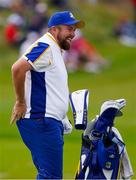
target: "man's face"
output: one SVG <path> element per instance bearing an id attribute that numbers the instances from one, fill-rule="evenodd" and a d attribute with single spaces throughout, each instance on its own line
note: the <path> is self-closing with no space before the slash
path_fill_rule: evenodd
<path id="1" fill-rule="evenodd" d="M 75 33 L 76 27 L 73 25 L 67 25 L 69 26 L 65 25 L 61 25 L 57 27 L 58 31 L 57 36 L 57 41 L 61 48 L 65 50 L 69 50 L 70 48 L 71 42 L 75 35 Z"/>

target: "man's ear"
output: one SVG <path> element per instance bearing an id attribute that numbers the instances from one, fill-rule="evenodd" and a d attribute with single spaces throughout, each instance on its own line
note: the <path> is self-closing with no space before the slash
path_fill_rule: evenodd
<path id="1" fill-rule="evenodd" d="M 55 33 L 58 29 L 56 26 L 52 26 L 54 27 L 51 27 L 51 31 Z"/>
<path id="2" fill-rule="evenodd" d="M 55 37 L 53 38 L 57 38 L 57 36 L 58 28 L 56 26 L 52 26 L 54 27 L 51 27 L 49 32 Z"/>

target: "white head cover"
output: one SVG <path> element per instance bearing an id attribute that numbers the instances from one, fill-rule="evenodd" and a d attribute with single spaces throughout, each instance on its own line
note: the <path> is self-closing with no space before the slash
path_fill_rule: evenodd
<path id="1" fill-rule="evenodd" d="M 82 89 L 84 90 L 80 90 L 74 91 L 74 92 L 70 94 L 70 102 L 73 114 L 75 126 L 76 129 L 85 129 L 87 124 L 87 121 L 88 107 L 89 91 L 86 89 Z"/>
<path id="2" fill-rule="evenodd" d="M 101 107 L 100 112 L 100 116 L 106 109 L 110 108 L 114 108 L 118 109 L 118 111 L 116 115 L 117 116 L 121 116 L 122 114 L 122 112 L 120 111 L 126 104 L 126 100 L 124 99 L 119 99 L 115 100 L 109 100 L 104 102 Z"/>

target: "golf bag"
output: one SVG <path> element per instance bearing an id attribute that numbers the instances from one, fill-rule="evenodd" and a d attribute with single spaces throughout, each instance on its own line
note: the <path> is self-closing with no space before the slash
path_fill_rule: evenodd
<path id="1" fill-rule="evenodd" d="M 121 110 L 126 104 L 125 99 L 111 100 L 105 101 L 102 105 L 100 109 L 100 114 L 93 120 L 87 123 L 88 104 L 88 100 L 89 90 L 79 90 L 70 94 L 70 100 L 71 106 L 73 113 L 75 128 L 84 130 L 82 137 L 82 143 L 81 150 L 80 159 L 78 167 L 76 174 L 75 179 L 109 179 L 107 180 L 115 179 L 113 180 L 120 179 L 129 179 L 133 174 L 133 172 L 125 146 L 125 145 L 119 132 L 114 126 L 114 121 L 116 116 L 121 116 L 122 114 Z"/>
<path id="2" fill-rule="evenodd" d="M 86 135 L 82 134 L 82 143 L 80 161 L 78 169 L 76 175 L 75 179 L 118 179 L 120 175 L 120 172 L 121 160 L 124 152 L 124 148 L 125 144 L 120 140 L 115 132 L 115 128 L 114 130 L 110 130 L 110 132 L 102 135 L 94 131 L 92 131 L 90 135 L 91 137 L 92 135 L 91 140 L 88 135 Z"/>
<path id="3" fill-rule="evenodd" d="M 118 130 L 114 127 L 114 120 L 116 116 L 120 116 L 123 113 L 119 110 L 126 105 L 124 104 L 126 103 L 124 99 L 120 99 L 118 100 L 114 100 L 106 101 L 101 107 L 100 115 L 90 122 L 88 124 L 86 129 L 82 135 L 82 143 L 80 159 L 78 170 L 77 170 L 75 179 L 109 179 L 107 180 L 114 179 L 129 179 L 133 174 L 132 168 L 126 152 L 125 145 Z M 127 158 L 126 164 L 123 164 L 123 157 Z M 127 170 L 124 174 L 123 170 L 123 165 Z"/>

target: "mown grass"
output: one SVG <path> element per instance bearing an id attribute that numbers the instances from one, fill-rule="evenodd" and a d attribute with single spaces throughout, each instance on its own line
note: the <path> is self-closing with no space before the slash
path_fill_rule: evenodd
<path id="1" fill-rule="evenodd" d="M 69 86 L 70 92 L 80 89 L 87 89 L 90 91 L 88 120 L 93 119 L 97 113 L 98 115 L 102 102 L 108 99 L 112 99 L 125 98 L 127 102 L 127 106 L 123 110 L 124 116 L 116 119 L 115 125 L 120 131 L 126 144 L 127 148 L 134 171 L 136 173 L 136 160 L 135 156 L 136 148 L 135 135 L 136 127 L 136 123 L 135 119 L 136 115 L 135 107 L 136 101 L 136 79 L 135 75 L 136 69 L 136 49 L 123 46 L 111 36 L 112 28 L 115 21 L 118 16 L 123 14 L 123 9 L 120 9 L 120 12 L 103 5 L 94 6 L 79 2 L 79 8 L 84 10 L 81 14 L 77 12 L 77 16 L 81 15 L 87 23 L 83 32 L 85 36 L 89 41 L 94 43 L 100 53 L 108 59 L 111 65 L 109 67 L 99 74 L 91 74 L 83 72 L 78 72 L 69 74 Z M 18 49 L 9 47 L 4 42 L 4 38 L 2 35 L 0 38 L 0 118 L 1 116 L 0 125 L 0 179 L 18 179 L 25 178 L 23 179 L 35 178 L 36 174 L 36 171 L 31 161 L 31 157 L 29 152 L 21 141 L 19 134 L 15 126 L 10 127 L 9 124 L 12 107 L 14 103 L 14 93 L 13 89 L 10 69 L 12 64 L 18 57 Z M 64 178 L 70 179 L 74 177 L 80 153 L 81 141 L 81 135 L 82 131 L 73 130 L 72 134 L 65 136 L 64 155 Z M 68 113 L 70 119 L 73 121 L 71 110 Z M 7 15 L 7 13 L 3 13 L 3 17 Z M 0 30 L 3 33 L 2 27 Z M 136 178 L 136 174 L 133 178 Z"/>

